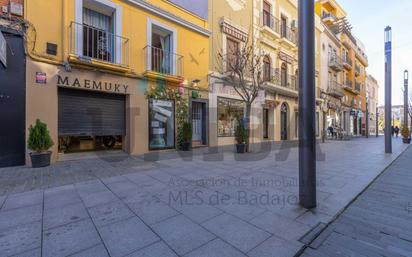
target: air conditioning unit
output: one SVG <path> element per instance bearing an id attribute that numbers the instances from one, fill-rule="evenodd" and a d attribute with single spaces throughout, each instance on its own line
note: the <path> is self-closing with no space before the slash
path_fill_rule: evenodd
<path id="1" fill-rule="evenodd" d="M 298 28 L 298 24 L 297 20 L 292 20 L 291 24 L 291 28 L 294 30 L 296 30 Z"/>

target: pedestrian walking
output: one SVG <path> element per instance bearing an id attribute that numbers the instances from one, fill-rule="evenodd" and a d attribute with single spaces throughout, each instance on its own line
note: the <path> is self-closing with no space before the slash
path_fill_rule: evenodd
<path id="1" fill-rule="evenodd" d="M 398 126 L 396 126 L 395 129 L 396 138 L 400 137 L 399 136 L 399 134 L 400 130 Z"/>

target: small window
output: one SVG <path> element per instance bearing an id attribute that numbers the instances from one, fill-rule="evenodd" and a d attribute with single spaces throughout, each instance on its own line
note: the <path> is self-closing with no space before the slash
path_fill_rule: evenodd
<path id="1" fill-rule="evenodd" d="M 238 53 L 239 51 L 239 43 L 236 41 L 230 38 L 227 38 L 226 49 L 227 55 L 226 60 L 227 70 L 230 71 L 236 67 Z"/>

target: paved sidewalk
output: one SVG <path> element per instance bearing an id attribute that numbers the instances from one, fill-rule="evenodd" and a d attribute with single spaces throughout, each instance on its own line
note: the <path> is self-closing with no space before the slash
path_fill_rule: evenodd
<path id="1" fill-rule="evenodd" d="M 162 159 L 158 161 L 146 161 L 140 158 L 119 156 L 77 161 L 61 162 L 45 169 L 35 170 L 23 167 L 0 170 L 1 185 L 10 185 L 0 198 L 0 256 L 94 256 L 133 256 L 160 257 L 179 256 L 200 257 L 204 256 L 221 257 L 240 256 L 261 257 L 281 257 L 292 256 L 302 248 L 301 237 L 321 222 L 328 223 L 341 210 L 406 148 L 399 139 L 394 142 L 394 155 L 383 154 L 383 137 L 340 142 L 329 142 L 320 146 L 318 166 L 318 195 L 319 207 L 314 211 L 308 211 L 298 206 L 298 163 L 297 148 L 284 147 L 280 150 L 237 156 L 229 153 L 188 156 L 178 159 Z M 15 194 L 10 192 L 25 191 L 29 189 L 36 190 Z"/>
<path id="2" fill-rule="evenodd" d="M 369 187 L 329 226 L 328 226 L 301 256 L 303 257 L 356 256 L 412 256 L 412 171 L 411 167 L 412 161 L 412 147 L 410 147 Z"/>

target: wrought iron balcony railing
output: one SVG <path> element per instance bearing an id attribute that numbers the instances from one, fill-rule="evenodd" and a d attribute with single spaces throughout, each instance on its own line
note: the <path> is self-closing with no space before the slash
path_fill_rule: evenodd
<path id="1" fill-rule="evenodd" d="M 70 53 L 86 60 L 97 60 L 127 67 L 129 66 L 129 39 L 112 33 L 112 32 L 104 30 L 91 26 L 74 22 L 71 22 L 69 27 L 70 41 L 69 47 Z"/>
<path id="2" fill-rule="evenodd" d="M 361 90 L 361 84 L 357 82 L 355 82 L 355 91 L 360 92 Z"/>
<path id="3" fill-rule="evenodd" d="M 283 38 L 285 38 L 290 41 L 294 44 L 297 45 L 298 43 L 298 34 L 291 28 L 288 26 L 282 25 L 280 26 L 281 36 Z"/>
<path id="4" fill-rule="evenodd" d="M 331 79 L 328 83 L 328 94 L 329 94 L 336 97 L 343 97 L 344 95 L 342 85 L 336 81 L 332 80 Z"/>
<path id="5" fill-rule="evenodd" d="M 330 53 L 329 56 L 329 67 L 330 67 L 336 71 L 341 71 L 343 68 L 342 60 L 341 59 L 338 55 L 334 53 Z"/>
<path id="6" fill-rule="evenodd" d="M 142 50 L 144 51 L 146 71 L 150 71 L 166 75 L 178 77 L 183 77 L 183 56 L 158 48 L 151 46 L 147 46 Z"/>
<path id="7" fill-rule="evenodd" d="M 347 88 L 348 88 L 352 89 L 353 87 L 353 82 L 351 80 L 347 79 L 346 78 L 344 86 Z"/>
<path id="8" fill-rule="evenodd" d="M 270 13 L 265 11 L 263 11 L 262 14 L 262 25 L 270 28 L 277 33 L 280 33 L 280 23 L 279 19 L 278 19 Z"/>
<path id="9" fill-rule="evenodd" d="M 345 57 L 342 59 L 344 66 L 346 66 L 350 68 L 353 66 L 353 62 L 352 59 L 349 58 L 349 57 Z"/>
<path id="10" fill-rule="evenodd" d="M 331 20 L 335 21 L 337 20 L 336 16 L 331 13 L 325 12 L 322 14 L 322 19 L 333 19 Z"/>
<path id="11" fill-rule="evenodd" d="M 273 68 L 269 70 L 271 71 L 264 71 L 263 74 L 263 79 L 265 82 L 269 82 L 274 84 L 278 86 L 298 91 L 299 88 L 298 81 L 297 77 L 294 75 L 288 74 L 284 72 L 280 71 L 282 70 L 278 68 Z"/>

